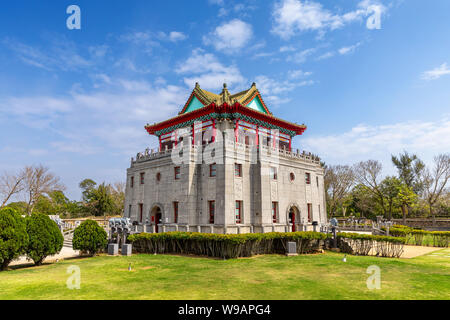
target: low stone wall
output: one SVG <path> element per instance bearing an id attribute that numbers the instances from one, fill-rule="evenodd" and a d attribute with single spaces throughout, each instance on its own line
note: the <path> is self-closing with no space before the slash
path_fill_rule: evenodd
<path id="1" fill-rule="evenodd" d="M 450 231 L 450 219 L 436 219 L 436 223 L 433 227 L 433 222 L 431 218 L 409 218 L 411 219 L 406 219 L 406 226 L 413 228 L 420 228 L 425 230 L 434 231 Z M 403 220 L 404 219 L 393 219 L 394 224 L 399 224 L 404 225 Z"/>

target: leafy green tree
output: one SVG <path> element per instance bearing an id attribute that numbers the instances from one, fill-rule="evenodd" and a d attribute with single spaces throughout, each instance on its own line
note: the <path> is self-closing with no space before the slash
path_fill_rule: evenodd
<path id="1" fill-rule="evenodd" d="M 105 230 L 96 222 L 92 220 L 86 220 L 79 226 L 75 229 L 73 239 L 73 250 L 81 250 L 82 252 L 86 252 L 93 256 L 101 250 L 105 248 L 107 244 L 107 234 Z"/>
<path id="2" fill-rule="evenodd" d="M 36 265 L 41 265 L 44 260 L 47 256 L 56 254 L 62 250 L 64 240 L 63 236 L 57 224 L 46 215 L 38 213 L 35 213 L 26 218 L 27 231 L 29 239 L 27 250 L 27 256 L 33 260 Z"/>
<path id="3" fill-rule="evenodd" d="M 414 154 L 408 154 L 408 152 L 404 151 L 405 152 L 397 157 L 391 154 L 391 159 L 398 171 L 399 178 L 412 190 L 417 194 L 420 194 L 423 189 L 423 183 L 421 180 L 425 168 L 425 164 Z"/>
<path id="4" fill-rule="evenodd" d="M 393 210 L 396 206 L 396 202 L 402 183 L 399 178 L 388 176 L 382 181 L 380 185 L 380 189 L 382 193 L 385 200 L 384 203 L 386 204 L 387 208 L 388 218 L 391 219 L 392 217 L 392 212 Z"/>
<path id="5" fill-rule="evenodd" d="M 88 201 L 88 197 L 91 191 L 95 188 L 97 184 L 94 180 L 90 179 L 83 179 L 85 180 L 81 181 L 79 185 L 80 189 L 82 189 L 82 198 L 83 202 L 87 202 Z"/>
<path id="6" fill-rule="evenodd" d="M 7 205 L 7 208 L 10 208 L 14 210 L 21 215 L 26 215 L 27 213 L 27 203 L 23 202 L 12 202 Z"/>
<path id="7" fill-rule="evenodd" d="M 418 197 L 416 193 L 409 187 L 404 183 L 402 183 L 399 188 L 398 193 L 396 199 L 397 204 L 400 206 L 402 211 L 403 225 L 406 225 L 406 216 L 409 212 L 408 208 L 413 208 L 416 204 L 418 200 Z"/>
<path id="8" fill-rule="evenodd" d="M 87 195 L 87 199 L 88 207 L 90 208 L 92 213 L 96 216 L 101 216 L 114 211 L 114 203 L 113 199 L 111 195 L 111 190 L 110 186 L 105 185 L 105 183 L 103 183 L 96 188 L 91 189 Z"/>
<path id="9" fill-rule="evenodd" d="M 10 262 L 17 258 L 21 255 L 25 253 L 28 245 L 29 238 L 26 229 L 26 224 L 25 219 L 18 214 L 14 209 L 8 208 L 4 208 L 0 210 L 0 266 L 1 270 L 6 270 Z"/>

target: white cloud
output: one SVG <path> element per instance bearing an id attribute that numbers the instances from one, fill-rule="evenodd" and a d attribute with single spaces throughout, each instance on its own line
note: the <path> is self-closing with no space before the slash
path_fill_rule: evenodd
<path id="1" fill-rule="evenodd" d="M 230 52 L 234 52 L 242 48 L 249 42 L 253 35 L 252 26 L 238 19 L 235 19 L 218 26 L 215 30 L 209 34 L 203 37 L 203 42 L 207 45 L 212 45 L 217 51 L 224 50 L 225 53 Z"/>
<path id="2" fill-rule="evenodd" d="M 409 121 L 385 125 L 375 126 L 361 124 L 344 133 L 321 136 L 315 136 L 302 138 L 301 145 L 307 150 L 319 154 L 325 162 L 334 163 L 354 163 L 358 161 L 370 159 L 381 159 L 385 164 L 390 164 L 390 155 L 399 153 L 406 149 L 409 152 L 416 153 L 426 158 L 430 158 L 435 154 L 448 152 L 450 149 L 450 118 L 444 118 L 443 120 L 432 122 Z"/>
<path id="3" fill-rule="evenodd" d="M 312 76 L 312 72 L 306 72 L 300 69 L 296 70 L 292 70 L 288 71 L 288 78 L 292 79 L 296 79 L 310 76 L 311 74 Z"/>
<path id="4" fill-rule="evenodd" d="M 335 54 L 336 53 L 329 51 L 331 52 L 327 52 L 319 56 L 316 60 L 322 60 L 330 58 L 334 56 Z"/>
<path id="5" fill-rule="evenodd" d="M 16 54 L 17 57 L 23 62 L 32 66 L 47 70 L 51 70 L 74 71 L 92 66 L 92 61 L 80 55 L 76 46 L 74 43 L 63 38 L 64 39 L 53 39 L 51 43 L 44 49 L 24 44 L 18 41 L 9 39 L 4 39 L 3 44 Z M 99 53 L 100 47 L 94 49 L 92 47 L 93 53 Z"/>
<path id="6" fill-rule="evenodd" d="M 287 61 L 298 63 L 304 63 L 310 55 L 312 55 L 317 50 L 314 48 L 310 48 L 298 52 L 287 57 Z"/>
<path id="7" fill-rule="evenodd" d="M 335 14 L 324 8 L 321 3 L 312 1 L 292 0 L 281 0 L 275 3 L 273 14 L 274 23 L 271 31 L 286 40 L 290 38 L 299 32 L 308 31 L 319 31 L 322 37 L 325 30 L 333 30 L 341 28 L 350 23 L 355 21 L 359 21 L 370 12 L 372 6 L 377 6 L 381 12 L 385 12 L 385 7 L 377 1 L 367 0 L 362 1 L 358 4 L 358 8 L 353 11 L 348 12 L 344 14 Z"/>
<path id="8" fill-rule="evenodd" d="M 189 74 L 184 79 L 184 83 L 192 89 L 197 81 L 203 89 L 218 89 L 222 88 L 223 83 L 226 82 L 230 88 L 234 86 L 240 86 L 244 84 L 245 80 L 237 66 L 233 65 L 229 66 L 224 66 L 217 58 L 214 54 L 206 53 L 201 49 L 195 49 L 187 60 L 179 64 L 175 71 L 179 74 Z"/>
<path id="9" fill-rule="evenodd" d="M 446 75 L 450 74 L 450 69 L 447 64 L 448 63 L 443 63 L 442 65 L 432 70 L 427 71 L 423 72 L 421 78 L 424 80 L 431 81 L 429 80 L 434 80 L 438 79 L 443 76 Z"/>
<path id="10" fill-rule="evenodd" d="M 292 80 L 276 80 L 263 75 L 258 76 L 255 78 L 255 82 L 264 99 L 276 106 L 286 103 L 290 101 L 290 99 L 282 96 L 282 95 L 292 91 L 297 88 L 314 84 L 314 80 L 306 80 L 298 81 L 292 79 L 297 79 L 301 77 L 306 77 L 310 75 L 310 72 L 304 72 L 300 70 L 295 70 L 290 72 L 288 77 Z"/>
<path id="11" fill-rule="evenodd" d="M 296 50 L 297 49 L 291 46 L 283 46 L 281 47 L 280 47 L 279 51 L 282 52 L 291 52 Z"/>
<path id="12" fill-rule="evenodd" d="M 4 118 L 11 122 L 16 122 L 26 127 L 42 129 L 50 136 L 48 146 L 62 152 L 89 154 L 96 154 L 104 152 L 107 147 L 110 152 L 125 154 L 131 156 L 144 147 L 152 140 L 144 129 L 145 124 L 161 121 L 173 116 L 182 108 L 189 93 L 185 88 L 171 85 L 158 85 L 141 80 L 113 79 L 103 74 L 102 78 L 109 80 L 100 89 L 93 92 L 86 92 L 79 90 L 60 97 L 46 96 L 31 96 L 11 97 L 0 100 L 0 118 Z M 35 150 L 31 152 L 35 155 L 41 151 Z"/>
<path id="13" fill-rule="evenodd" d="M 362 44 L 359 41 L 357 44 L 346 47 L 343 47 L 338 50 L 339 54 L 344 55 L 352 53 Z"/>
<path id="14" fill-rule="evenodd" d="M 170 41 L 174 42 L 181 41 L 187 39 L 187 37 L 184 33 L 175 31 L 171 31 L 173 32 L 170 32 L 169 37 Z"/>

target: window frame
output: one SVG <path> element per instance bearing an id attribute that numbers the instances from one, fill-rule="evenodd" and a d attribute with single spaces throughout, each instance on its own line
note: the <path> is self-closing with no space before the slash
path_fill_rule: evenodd
<path id="1" fill-rule="evenodd" d="M 215 163 L 209 165 L 209 177 L 211 177 L 215 178 L 217 175 L 217 164 Z M 213 173 L 214 171 L 214 175 Z"/>
<path id="2" fill-rule="evenodd" d="M 141 185 L 145 184 L 145 172 L 140 172 L 140 183 Z"/>
<path id="3" fill-rule="evenodd" d="M 272 167 L 271 165 L 270 170 L 270 174 L 271 180 L 278 180 L 277 178 L 278 176 L 277 167 Z"/>
<path id="4" fill-rule="evenodd" d="M 305 172 L 305 183 L 308 185 L 312 184 L 311 183 L 311 173 L 307 172 Z"/>
<path id="5" fill-rule="evenodd" d="M 133 188 L 134 188 L 134 176 L 131 176 L 130 179 L 130 187 Z"/>
<path id="6" fill-rule="evenodd" d="M 242 224 L 242 201 L 240 200 L 236 200 L 235 209 L 235 222 L 237 224 Z M 238 211 L 238 214 L 236 214 L 237 213 Z"/>
<path id="7" fill-rule="evenodd" d="M 215 200 L 212 200 L 208 201 L 209 218 L 209 222 L 210 224 L 214 224 L 215 222 Z"/>
<path id="8" fill-rule="evenodd" d="M 139 203 L 139 222 L 141 222 L 142 224 L 143 220 L 143 203 Z"/>
<path id="9" fill-rule="evenodd" d="M 235 163 L 235 177 L 242 177 L 242 164 L 238 163 Z M 237 173 L 239 174 L 236 174 Z"/>
<path id="10" fill-rule="evenodd" d="M 174 168 L 174 180 L 180 180 L 181 174 L 181 167 L 179 166 L 175 167 Z"/>
<path id="11" fill-rule="evenodd" d="M 313 213 L 313 208 L 312 203 L 308 203 L 307 206 L 308 217 L 308 221 L 309 223 L 312 222 L 313 216 L 312 217 Z"/>
<path id="12" fill-rule="evenodd" d="M 178 223 L 178 215 L 179 207 L 179 203 L 178 201 L 174 201 L 173 204 L 174 221 L 174 223 Z"/>
<path id="13" fill-rule="evenodd" d="M 278 209 L 278 202 L 276 201 L 272 201 L 272 219 L 273 223 L 278 223 L 278 216 L 279 218 Z"/>

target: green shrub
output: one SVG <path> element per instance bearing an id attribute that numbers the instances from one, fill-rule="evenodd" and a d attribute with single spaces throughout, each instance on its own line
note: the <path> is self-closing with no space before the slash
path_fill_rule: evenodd
<path id="1" fill-rule="evenodd" d="M 28 243 L 28 236 L 26 230 L 26 224 L 25 219 L 20 216 L 14 209 L 9 208 L 0 209 L 0 266 L 1 270 L 6 270 L 10 262 L 26 252 L 26 250 Z"/>
<path id="2" fill-rule="evenodd" d="M 297 253 L 308 253 L 316 251 L 322 247 L 327 236 L 326 234 L 315 232 L 267 233 L 239 234 L 213 234 L 190 232 L 168 232 L 166 233 L 147 233 L 135 234 L 128 237 L 128 240 L 132 242 L 134 250 L 141 253 L 176 253 L 202 255 L 214 257 L 227 258 L 247 257 L 258 254 L 264 254 L 277 253 L 284 254 L 286 251 L 286 242 L 293 241 L 297 243 Z"/>
<path id="3" fill-rule="evenodd" d="M 29 237 L 29 241 L 27 249 L 27 256 L 33 260 L 36 265 L 41 265 L 43 261 L 47 256 L 56 254 L 62 250 L 64 238 L 57 224 L 46 215 L 36 213 L 26 218 L 27 232 Z"/>
<path id="4" fill-rule="evenodd" d="M 97 253 L 105 249 L 107 244 L 107 234 L 105 230 L 96 222 L 92 220 L 87 220 L 82 223 L 74 230 L 73 243 L 73 249 L 88 253 L 89 255 L 93 256 Z"/>
<path id="5" fill-rule="evenodd" d="M 406 243 L 406 239 L 402 237 L 381 236 L 353 233 L 338 233 L 337 236 L 340 249 L 344 252 L 357 255 L 368 255 L 371 250 L 373 250 L 376 256 L 389 257 L 400 257 L 403 252 L 404 244 Z"/>

